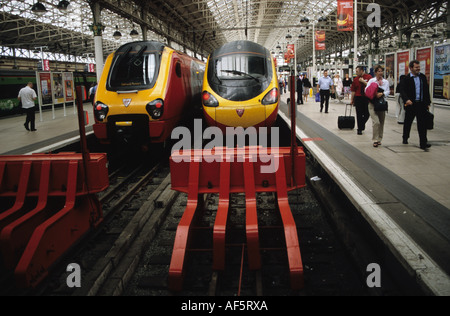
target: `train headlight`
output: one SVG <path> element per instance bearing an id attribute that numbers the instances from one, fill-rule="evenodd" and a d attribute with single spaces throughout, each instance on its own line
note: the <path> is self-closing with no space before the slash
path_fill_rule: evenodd
<path id="1" fill-rule="evenodd" d="M 268 92 L 264 97 L 262 101 L 262 104 L 265 105 L 273 104 L 278 102 L 279 96 L 279 92 L 277 88 L 274 88 Z"/>
<path id="2" fill-rule="evenodd" d="M 202 94 L 202 101 L 204 106 L 211 107 L 217 107 L 219 104 L 218 100 L 211 94 L 206 91 L 205 90 Z"/>
<path id="3" fill-rule="evenodd" d="M 161 99 L 157 99 L 153 101 L 148 103 L 146 107 L 146 109 L 149 114 L 153 119 L 157 119 L 161 118 L 164 112 L 164 101 Z"/>
<path id="4" fill-rule="evenodd" d="M 99 101 L 98 100 L 95 104 L 94 109 L 94 114 L 95 118 L 99 121 L 103 121 L 106 117 L 109 110 L 108 106 L 105 104 Z"/>

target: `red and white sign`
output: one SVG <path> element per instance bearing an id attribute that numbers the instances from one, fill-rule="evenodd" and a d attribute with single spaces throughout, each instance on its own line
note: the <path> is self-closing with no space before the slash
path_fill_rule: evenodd
<path id="1" fill-rule="evenodd" d="M 44 59 L 42 63 L 42 70 L 45 71 L 50 71 L 50 67 L 49 60 L 45 59 Z"/>
<path id="2" fill-rule="evenodd" d="M 94 73 L 95 71 L 95 64 L 92 63 L 88 64 L 88 66 L 89 72 Z"/>
<path id="3" fill-rule="evenodd" d="M 320 31 L 315 31 L 315 49 L 318 50 L 325 50 L 325 40 L 326 38 L 325 31 L 319 30 Z"/>
<path id="4" fill-rule="evenodd" d="M 354 16 L 353 9 L 353 0 L 338 0 L 337 5 L 337 27 L 338 31 L 353 31 Z"/>

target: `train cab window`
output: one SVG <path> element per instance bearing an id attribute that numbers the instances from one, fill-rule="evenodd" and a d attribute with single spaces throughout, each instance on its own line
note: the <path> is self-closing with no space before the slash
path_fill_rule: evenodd
<path id="1" fill-rule="evenodd" d="M 180 61 L 177 61 L 176 63 L 175 70 L 176 74 L 180 79 L 182 74 L 181 69 L 181 65 Z"/>
<path id="2" fill-rule="evenodd" d="M 156 80 L 158 69 L 158 55 L 155 53 L 145 53 L 146 45 L 138 49 L 139 47 L 132 49 L 131 48 L 121 54 L 119 54 L 115 57 L 109 74 L 108 83 L 108 90 L 114 90 L 112 91 L 123 90 L 146 89 L 152 88 Z"/>

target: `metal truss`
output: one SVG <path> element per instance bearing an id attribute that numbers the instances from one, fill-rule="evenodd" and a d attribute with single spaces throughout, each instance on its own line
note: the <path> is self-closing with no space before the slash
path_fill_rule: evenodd
<path id="1" fill-rule="evenodd" d="M 35 0 L 0 0 L 0 46 L 32 50 L 37 46 L 48 46 L 48 53 L 57 53 L 76 57 L 94 53 L 93 34 L 89 26 L 94 23 L 91 6 L 98 4 L 101 8 L 101 22 L 105 27 L 103 34 L 103 44 L 105 56 L 122 44 L 131 41 L 130 32 L 134 28 L 142 35 L 142 27 L 147 31 L 147 39 L 164 41 L 175 48 L 206 57 L 216 48 L 229 41 L 245 39 L 256 42 L 277 53 L 277 46 L 284 48 L 287 43 L 296 43 L 297 62 L 306 62 L 312 54 L 312 22 L 316 29 L 325 29 L 327 51 L 318 55 L 341 55 L 353 47 L 353 34 L 349 32 L 337 32 L 336 27 L 336 0 L 151 0 L 70 0 L 73 8 L 69 13 L 63 14 L 55 8 L 59 0 L 38 0 L 47 7 L 48 11 L 43 17 L 38 17 L 31 13 L 30 9 Z M 422 45 L 428 43 L 432 34 L 436 32 L 443 38 L 447 35 L 448 1 L 442 0 L 425 1 L 421 0 L 363 0 L 358 2 L 358 45 L 362 51 L 382 53 L 391 45 L 395 48 L 407 45 Z M 381 27 L 377 29 L 368 27 L 366 21 L 369 14 L 366 10 L 368 3 L 378 3 L 382 9 Z M 123 35 L 120 40 L 115 40 L 112 36 L 117 27 Z M 327 21 L 322 23 L 317 22 L 320 17 L 326 17 Z M 301 22 L 305 18 L 309 19 L 309 23 Z"/>

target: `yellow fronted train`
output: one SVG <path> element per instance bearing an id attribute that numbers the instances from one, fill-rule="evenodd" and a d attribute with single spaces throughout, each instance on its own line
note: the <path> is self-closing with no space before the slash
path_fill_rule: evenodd
<path id="1" fill-rule="evenodd" d="M 171 134 L 172 130 L 180 121 L 186 113 L 191 113 L 194 106 L 201 108 L 201 93 L 205 63 L 173 49 L 162 43 L 151 41 L 142 41 L 125 44 L 107 58 L 101 78 L 99 82 L 94 101 L 94 114 L 95 118 L 94 131 L 96 137 L 102 143 L 109 143 L 119 140 L 141 144 L 150 143 L 163 143 Z"/>
<path id="2" fill-rule="evenodd" d="M 226 127 L 271 127 L 275 122 L 277 117 L 280 95 L 275 65 L 269 50 L 258 44 L 248 41 L 235 41 L 226 44 L 217 49 L 209 56 L 203 82 L 202 100 L 204 117 L 209 126 L 216 126 L 225 131 Z"/>

